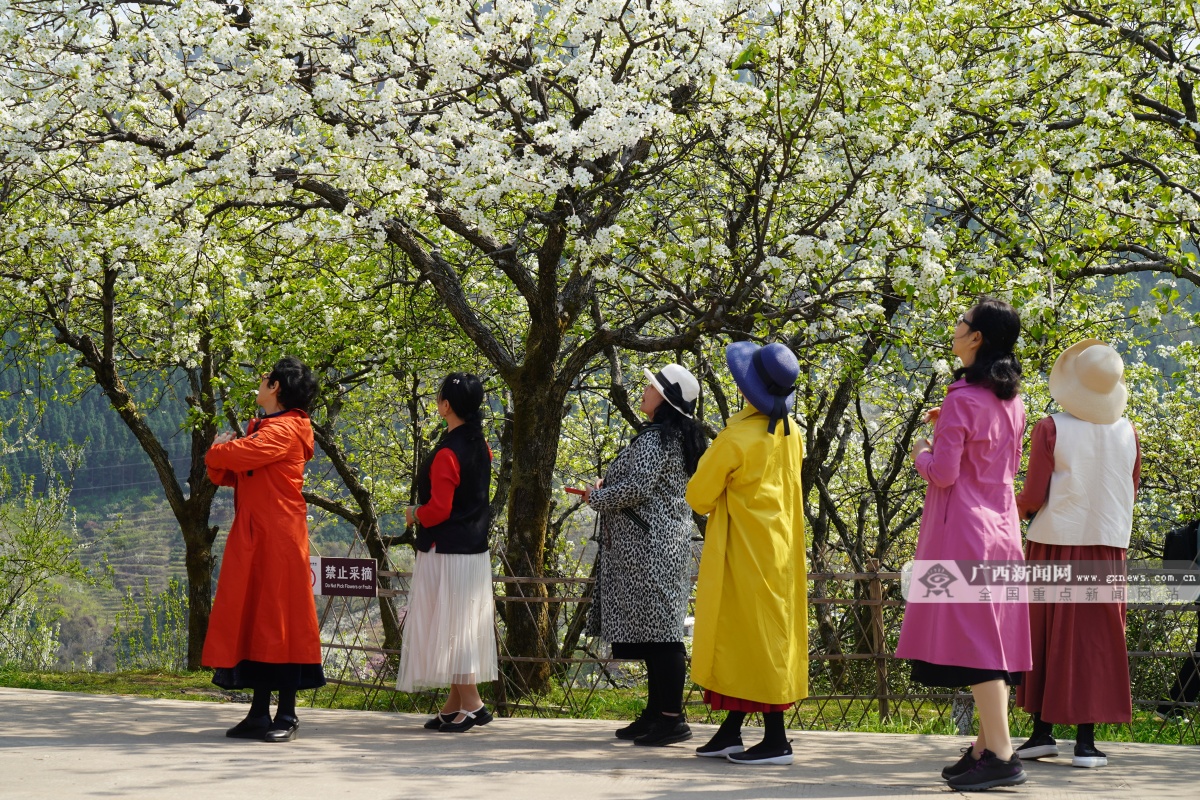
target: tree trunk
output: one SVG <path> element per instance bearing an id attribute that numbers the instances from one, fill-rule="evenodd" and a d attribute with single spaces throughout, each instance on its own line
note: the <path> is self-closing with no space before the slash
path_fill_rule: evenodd
<path id="1" fill-rule="evenodd" d="M 393 599 L 380 593 L 378 600 L 384 637 L 382 647 L 389 650 L 399 650 L 401 646 L 401 626 Z M 387 544 L 383 541 L 377 518 L 366 526 L 366 530 L 360 527 L 360 534 L 370 555 L 380 567 L 388 567 L 390 563 Z M 380 575 L 377 579 L 381 589 L 388 590 L 394 588 L 391 578 Z M 398 656 L 389 655 L 389 661 L 398 661 Z"/>
<path id="2" fill-rule="evenodd" d="M 364 543 L 371 558 L 376 560 L 379 569 L 389 569 L 390 562 L 388 546 L 400 543 L 395 537 L 384 538 L 371 492 L 363 484 L 358 473 L 333 435 L 334 424 L 341 411 L 340 402 L 327 405 L 325 424 L 313 423 L 314 437 L 358 507 L 358 511 L 353 511 L 340 502 L 317 497 L 309 493 L 305 494 L 306 501 L 338 515 L 355 526 L 358 535 Z M 401 626 L 392 598 L 381 594 L 378 598 L 384 635 L 383 648 L 388 649 L 400 649 Z M 378 576 L 379 587 L 386 590 L 394 588 L 390 578 Z"/>
<path id="3" fill-rule="evenodd" d="M 506 547 L 503 556 L 505 575 L 512 577 L 544 577 L 543 557 L 552 504 L 550 495 L 562 423 L 562 392 L 554 386 L 551 369 L 545 380 L 526 380 L 512 386 L 512 466 Z M 511 601 L 506 610 L 507 633 L 504 650 L 511 656 L 526 658 L 548 658 L 548 642 L 554 632 L 549 630 L 547 587 L 539 583 L 511 583 L 506 586 L 507 596 L 535 598 L 531 601 Z M 512 663 L 507 672 L 518 694 L 540 693 L 546 689 L 551 673 L 550 663 L 519 661 Z"/>
<path id="4" fill-rule="evenodd" d="M 203 420 L 192 427 L 188 484 L 191 492 L 184 492 L 163 442 L 150 425 L 118 369 L 116 354 L 122 344 L 117 327 L 116 285 L 121 272 L 114 263 L 105 267 L 100 297 L 101 319 L 101 338 L 98 346 L 88 333 L 77 333 L 53 303 L 47 302 L 47 315 L 55 329 L 56 341 L 81 354 L 80 366 L 90 371 L 95 382 L 104 392 L 112 407 L 135 437 L 154 467 L 167 501 L 179 525 L 185 544 L 185 560 L 189 583 L 189 624 L 188 669 L 199 669 L 212 605 L 212 546 L 217 529 L 208 525 L 216 487 L 209 481 L 204 463 L 206 453 L 216 433 L 216 403 L 213 389 L 216 372 L 207 317 L 201 316 L 200 367 L 184 370 L 191 390 L 187 400 L 189 408 L 202 412 Z"/>
<path id="5" fill-rule="evenodd" d="M 216 526 L 208 526 L 208 507 L 202 509 L 189 509 L 189 517 L 179 519 L 185 546 L 185 562 L 188 581 L 188 644 L 187 667 L 190 671 L 202 668 L 201 659 L 212 607 L 214 563 L 212 553 L 212 546 L 218 530 Z"/>

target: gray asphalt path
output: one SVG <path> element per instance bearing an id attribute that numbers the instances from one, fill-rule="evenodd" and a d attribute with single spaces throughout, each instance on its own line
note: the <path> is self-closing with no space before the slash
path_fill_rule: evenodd
<path id="1" fill-rule="evenodd" d="M 786 767 L 747 767 L 693 756 L 692 747 L 710 737 L 713 727 L 696 725 L 696 741 L 664 748 L 639 748 L 612 738 L 614 723 L 588 720 L 499 719 L 485 728 L 458 735 L 423 731 L 423 716 L 302 708 L 300 738 L 285 744 L 228 740 L 222 733 L 244 715 L 247 706 L 7 689 L 0 688 L 0 798 L 7 800 L 75 798 L 154 798 L 164 800 L 240 800 L 244 798 L 355 798 L 501 798 L 517 800 L 585 800 L 619 798 L 706 800 L 755 800 L 759 798 L 865 798 L 955 795 L 936 776 L 943 765 L 956 759 L 965 740 L 952 737 L 842 733 L 792 732 L 796 763 Z M 1200 747 L 1109 744 L 1110 767 L 1093 770 L 1073 769 L 1068 759 L 1029 765 L 1030 782 L 1015 789 L 990 792 L 988 796 L 1141 800 L 1200 797 Z"/>

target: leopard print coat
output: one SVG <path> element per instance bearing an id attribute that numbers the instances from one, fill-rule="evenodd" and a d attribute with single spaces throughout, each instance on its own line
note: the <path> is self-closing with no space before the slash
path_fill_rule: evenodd
<path id="1" fill-rule="evenodd" d="M 688 480 L 683 461 L 681 445 L 676 441 L 663 447 L 659 428 L 651 425 L 635 436 L 611 464 L 601 489 L 591 492 L 589 504 L 599 514 L 600 562 L 588 617 L 587 633 L 611 643 L 682 642 L 690 592 L 692 516 L 684 497 Z"/>

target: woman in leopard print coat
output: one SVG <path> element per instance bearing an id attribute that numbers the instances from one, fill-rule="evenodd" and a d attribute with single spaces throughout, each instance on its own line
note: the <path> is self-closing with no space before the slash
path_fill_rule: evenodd
<path id="1" fill-rule="evenodd" d="M 681 709 L 687 653 L 682 642 L 690 592 L 692 516 L 685 499 L 687 482 L 707 442 L 694 416 L 699 385 L 687 369 L 673 363 L 657 373 L 646 372 L 649 379 L 640 409 L 650 420 L 612 463 L 603 481 L 586 494 L 590 507 L 599 514 L 600 558 L 588 621 L 588 632 L 612 644 L 613 657 L 647 662 L 648 700 L 644 713 L 632 724 L 617 731 L 616 736 L 643 745 L 666 745 L 692 737 Z"/>

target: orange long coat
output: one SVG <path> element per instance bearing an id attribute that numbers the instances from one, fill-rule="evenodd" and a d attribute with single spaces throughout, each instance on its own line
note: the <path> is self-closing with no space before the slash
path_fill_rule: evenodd
<path id="1" fill-rule="evenodd" d="M 306 504 L 302 494 L 305 464 L 314 455 L 314 438 L 308 415 L 299 410 L 294 410 L 253 422 L 246 437 L 211 447 L 206 456 L 208 475 L 215 484 L 235 488 L 235 512 L 221 565 L 216 594 L 201 662 L 208 667 L 235 667 L 242 659 L 271 663 L 321 664 L 320 636 L 311 581 Z"/>

